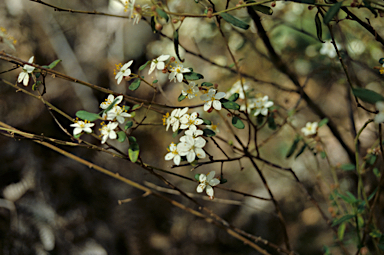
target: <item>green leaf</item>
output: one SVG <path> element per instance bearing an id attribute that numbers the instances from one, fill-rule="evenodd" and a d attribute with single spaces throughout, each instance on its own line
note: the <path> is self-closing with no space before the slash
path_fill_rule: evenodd
<path id="1" fill-rule="evenodd" d="M 156 12 L 160 15 L 159 16 L 163 18 L 168 22 L 169 18 L 166 12 L 165 12 L 161 9 L 160 8 L 156 8 Z"/>
<path id="2" fill-rule="evenodd" d="M 128 139 L 130 144 L 128 151 L 129 158 L 133 163 L 137 161 L 139 154 L 139 146 L 136 141 L 136 138 L 132 136 L 131 135 Z"/>
<path id="3" fill-rule="evenodd" d="M 258 11 L 264 14 L 271 15 L 273 14 L 273 12 L 272 8 L 267 6 L 261 5 L 256 5 L 251 7 L 256 11 Z"/>
<path id="4" fill-rule="evenodd" d="M 80 133 L 75 135 L 74 136 L 75 139 L 79 139 L 83 133 Z"/>
<path id="5" fill-rule="evenodd" d="M 132 83 L 129 87 L 130 90 L 133 91 L 139 88 L 141 81 L 138 77 L 133 83 L 132 81 Z"/>
<path id="6" fill-rule="evenodd" d="M 354 95 L 365 102 L 369 103 L 374 104 L 379 101 L 384 101 L 384 97 L 374 91 L 362 88 L 353 88 L 352 91 Z"/>
<path id="7" fill-rule="evenodd" d="M 318 11 L 315 16 L 315 20 L 316 28 L 317 36 L 320 42 L 324 43 L 326 42 L 322 40 L 322 23 L 319 16 L 320 16 L 320 15 Z"/>
<path id="8" fill-rule="evenodd" d="M 178 58 L 181 62 L 184 62 L 184 60 L 182 60 L 179 54 L 179 37 L 178 30 L 180 29 L 176 29 L 174 32 L 173 37 L 174 46 L 176 54 Z"/>
<path id="9" fill-rule="evenodd" d="M 325 151 L 321 151 L 321 153 L 320 154 L 322 159 L 325 159 L 326 158 L 326 154 Z"/>
<path id="10" fill-rule="evenodd" d="M 384 64 L 384 58 L 380 58 L 379 61 L 379 62 L 381 65 Z"/>
<path id="11" fill-rule="evenodd" d="M 274 114 L 273 113 L 269 115 L 267 119 L 268 123 L 268 127 L 273 130 L 276 130 L 277 126 L 275 122 L 274 116 L 273 116 Z"/>
<path id="12" fill-rule="evenodd" d="M 230 68 L 231 68 L 235 66 L 235 63 L 233 63 L 228 66 Z"/>
<path id="13" fill-rule="evenodd" d="M 195 174 L 194 177 L 198 182 L 199 180 L 200 174 Z"/>
<path id="14" fill-rule="evenodd" d="M 141 105 L 137 104 L 132 107 L 132 111 L 133 111 L 140 107 L 140 106 Z"/>
<path id="15" fill-rule="evenodd" d="M 117 131 L 118 139 L 116 139 L 120 142 L 124 142 L 126 140 L 126 136 L 125 132 L 121 131 L 119 131 L 118 133 Z"/>
<path id="16" fill-rule="evenodd" d="M 139 67 L 139 71 L 143 71 L 141 70 L 145 69 L 146 66 L 150 63 L 151 63 L 151 61 L 147 61 L 146 63 Z"/>
<path id="17" fill-rule="evenodd" d="M 318 123 L 318 127 L 320 127 L 327 124 L 329 121 L 329 119 L 325 118 L 323 119 Z"/>
<path id="18" fill-rule="evenodd" d="M 229 101 L 233 101 L 233 102 L 237 100 L 239 98 L 239 94 L 237 93 L 235 93 L 231 95 L 228 99 Z"/>
<path id="19" fill-rule="evenodd" d="M 292 156 L 296 149 L 298 144 L 302 139 L 303 138 L 299 136 L 297 137 L 296 137 L 291 146 L 286 155 L 286 158 L 290 158 L 288 157 Z"/>
<path id="20" fill-rule="evenodd" d="M 258 115 L 257 116 L 257 124 L 260 125 L 264 122 L 264 116 L 260 114 Z"/>
<path id="21" fill-rule="evenodd" d="M 351 199 L 352 203 L 356 203 L 358 201 L 354 195 L 352 193 L 348 191 L 346 191 L 346 193 L 350 199 Z"/>
<path id="22" fill-rule="evenodd" d="M 94 113 L 90 113 L 86 111 L 81 110 L 81 111 L 76 112 L 76 116 L 81 119 L 84 120 L 90 121 L 91 122 L 96 120 L 100 118 L 100 116 L 99 115 Z"/>
<path id="23" fill-rule="evenodd" d="M 210 120 L 203 119 L 204 123 L 204 124 L 209 125 L 211 125 L 212 124 Z"/>
<path id="24" fill-rule="evenodd" d="M 190 73 L 186 73 L 184 74 L 184 78 L 187 80 L 193 81 L 194 80 L 204 79 L 204 76 L 198 73 L 196 73 L 192 71 Z"/>
<path id="25" fill-rule="evenodd" d="M 373 170 L 373 174 L 374 173 L 376 177 L 380 177 L 381 175 L 380 170 L 379 172 L 378 168 L 375 167 Z"/>
<path id="26" fill-rule="evenodd" d="M 179 103 L 180 102 L 183 101 L 186 97 L 186 95 L 180 94 L 178 98 Z"/>
<path id="27" fill-rule="evenodd" d="M 213 84 L 208 82 L 204 82 L 200 85 L 203 86 L 209 87 L 214 85 Z"/>
<path id="28" fill-rule="evenodd" d="M 40 81 L 38 81 L 32 85 L 32 90 L 35 91 L 39 88 L 38 87 L 43 83 Z"/>
<path id="29" fill-rule="evenodd" d="M 301 155 L 305 150 L 307 146 L 306 142 L 301 148 L 297 154 L 296 153 L 295 159 Z"/>
<path id="30" fill-rule="evenodd" d="M 374 230 L 370 233 L 368 234 L 374 238 L 381 238 L 382 234 L 380 230 L 374 229 L 376 230 Z"/>
<path id="31" fill-rule="evenodd" d="M 151 83 L 154 84 L 158 83 L 158 80 L 155 80 Z"/>
<path id="32" fill-rule="evenodd" d="M 324 247 L 323 245 L 324 255 L 331 255 L 330 249 L 328 247 L 324 245 Z"/>
<path id="33" fill-rule="evenodd" d="M 378 189 L 378 187 L 376 187 L 376 188 L 372 193 L 372 195 L 371 193 L 367 199 L 368 199 L 369 202 L 372 198 L 374 198 L 375 195 Z"/>
<path id="34" fill-rule="evenodd" d="M 335 3 L 333 6 L 331 6 L 325 15 L 323 20 L 324 24 L 328 24 L 337 14 L 342 5 L 343 1 Z"/>
<path id="35" fill-rule="evenodd" d="M 227 13 L 219 13 L 220 16 L 226 21 L 237 27 L 247 30 L 249 27 L 250 26 L 246 23 Z"/>
<path id="36" fill-rule="evenodd" d="M 341 165 L 341 167 L 340 168 L 345 171 L 354 171 L 356 169 L 354 164 L 346 163 L 348 164 L 345 164 Z"/>
<path id="37" fill-rule="evenodd" d="M 338 219 L 335 219 L 332 225 L 332 227 L 336 226 L 350 219 L 355 217 L 356 216 L 351 214 L 347 214 Z"/>
<path id="38" fill-rule="evenodd" d="M 48 68 L 50 69 L 54 69 L 52 68 L 56 67 L 56 65 L 60 63 L 62 60 L 60 59 L 58 59 L 54 61 L 50 64 L 49 64 Z"/>
<path id="39" fill-rule="evenodd" d="M 222 99 L 224 98 L 220 99 L 220 103 L 221 102 L 223 107 L 226 109 L 238 110 L 240 109 L 240 105 L 239 105 L 235 102 L 229 101 L 226 99 Z"/>
<path id="40" fill-rule="evenodd" d="M 335 190 L 334 192 L 335 194 L 346 202 L 350 204 L 352 204 L 356 202 L 356 199 L 354 198 L 350 198 L 352 197 L 346 196 L 344 195 L 339 193 Z"/>
<path id="41" fill-rule="evenodd" d="M 371 165 L 374 165 L 375 161 L 376 163 L 377 156 L 372 154 L 369 154 L 367 157 L 366 162 Z"/>
<path id="42" fill-rule="evenodd" d="M 338 229 L 338 238 L 341 242 L 343 240 L 345 231 L 346 229 L 346 224 L 345 222 L 341 224 L 340 225 Z"/>
<path id="43" fill-rule="evenodd" d="M 203 135 L 207 137 L 211 137 L 216 135 L 217 134 L 213 131 L 209 129 L 203 129 L 203 133 L 205 133 Z"/>
<path id="44" fill-rule="evenodd" d="M 235 115 L 232 119 L 232 125 L 237 128 L 240 129 L 244 129 L 245 126 L 241 119 L 236 116 Z"/>
<path id="45" fill-rule="evenodd" d="M 125 130 L 126 130 L 132 127 L 133 125 L 133 121 L 129 121 L 125 124 L 124 129 Z"/>

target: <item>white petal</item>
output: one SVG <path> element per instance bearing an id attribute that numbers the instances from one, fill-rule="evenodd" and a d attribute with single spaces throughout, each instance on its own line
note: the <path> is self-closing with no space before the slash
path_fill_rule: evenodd
<path id="1" fill-rule="evenodd" d="M 178 155 L 176 155 L 173 160 L 176 165 L 179 165 L 181 160 L 181 157 Z"/>
<path id="2" fill-rule="evenodd" d="M 207 184 L 206 191 L 207 195 L 212 199 L 214 196 L 214 191 L 212 187 L 208 185 Z"/>
<path id="3" fill-rule="evenodd" d="M 203 183 L 202 183 L 198 185 L 196 190 L 198 193 L 202 193 L 205 188 L 206 185 Z"/>
<path id="4" fill-rule="evenodd" d="M 163 70 L 165 67 L 165 63 L 163 62 L 158 62 L 156 67 L 157 67 L 158 70 Z"/>
<path id="5" fill-rule="evenodd" d="M 195 152 L 197 157 L 200 158 L 205 158 L 206 156 L 205 151 L 203 149 L 199 148 L 195 148 Z"/>
<path id="6" fill-rule="evenodd" d="M 150 74 L 155 70 L 156 64 L 157 63 L 151 62 L 151 64 L 148 74 Z"/>
<path id="7" fill-rule="evenodd" d="M 130 67 L 133 62 L 133 60 L 130 61 L 123 65 L 124 66 L 120 69 L 125 70 L 129 67 Z"/>
<path id="8" fill-rule="evenodd" d="M 190 152 L 186 155 L 187 157 L 187 161 L 190 163 L 194 161 L 196 156 L 196 155 L 194 151 L 188 151 Z"/>
<path id="9" fill-rule="evenodd" d="M 25 72 L 23 71 L 19 74 L 18 79 L 18 83 L 21 83 L 24 79 L 25 75 L 29 75 Z"/>
<path id="10" fill-rule="evenodd" d="M 174 154 L 171 152 L 167 153 L 165 156 L 165 160 L 170 160 L 174 158 L 175 154 Z"/>
<path id="11" fill-rule="evenodd" d="M 73 132 L 74 135 L 80 134 L 82 132 L 82 128 L 78 127 L 76 127 Z"/>
<path id="12" fill-rule="evenodd" d="M 384 113 L 381 112 L 375 116 L 374 121 L 376 123 L 380 123 L 384 122 Z"/>
<path id="13" fill-rule="evenodd" d="M 171 56 L 169 55 L 162 55 L 158 57 L 157 60 L 160 61 L 165 61 Z"/>
<path id="14" fill-rule="evenodd" d="M 28 85 L 29 80 L 29 76 L 27 73 L 24 77 L 23 81 L 23 85 L 26 86 Z"/>
<path id="15" fill-rule="evenodd" d="M 198 137 L 194 139 L 194 146 L 199 148 L 203 148 L 206 144 L 206 142 L 202 137 Z"/>
<path id="16" fill-rule="evenodd" d="M 211 107 L 212 103 L 212 101 L 209 101 L 205 103 L 204 106 L 204 111 L 208 111 Z"/>
<path id="17" fill-rule="evenodd" d="M 200 174 L 199 179 L 200 182 L 205 182 L 207 178 L 208 177 L 204 174 Z"/>
<path id="18" fill-rule="evenodd" d="M 112 139 L 116 139 L 117 137 L 116 132 L 112 131 L 109 133 L 109 138 Z"/>
<path id="19" fill-rule="evenodd" d="M 215 95 L 215 99 L 220 99 L 225 97 L 226 95 L 226 93 L 224 92 L 219 92 Z"/>
<path id="20" fill-rule="evenodd" d="M 216 178 L 213 178 L 213 179 L 209 181 L 210 186 L 215 186 L 219 184 L 220 184 L 220 180 Z"/>
<path id="21" fill-rule="evenodd" d="M 88 127 L 85 127 L 83 130 L 87 133 L 92 133 L 92 129 Z"/>
<path id="22" fill-rule="evenodd" d="M 215 171 L 210 171 L 212 172 L 209 172 L 207 176 L 207 180 L 208 182 L 213 179 L 215 175 Z"/>
<path id="23" fill-rule="evenodd" d="M 213 103 L 213 108 L 217 110 L 221 110 L 221 102 L 217 100 L 214 100 Z"/>

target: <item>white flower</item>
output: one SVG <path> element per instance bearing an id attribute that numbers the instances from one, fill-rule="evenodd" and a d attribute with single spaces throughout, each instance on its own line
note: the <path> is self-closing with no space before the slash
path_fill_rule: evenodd
<path id="1" fill-rule="evenodd" d="M 221 131 L 218 129 L 218 125 L 214 125 L 213 123 L 210 125 L 206 125 L 206 129 L 207 128 L 213 131 L 217 134 Z"/>
<path id="2" fill-rule="evenodd" d="M 191 127 L 186 131 L 185 132 L 186 135 L 191 136 L 194 138 L 196 138 L 198 136 L 203 135 L 204 132 L 202 130 L 198 129 L 197 128 L 194 124 L 193 126 L 189 126 Z"/>
<path id="3" fill-rule="evenodd" d="M 376 109 L 380 112 L 375 116 L 374 121 L 376 123 L 380 123 L 384 122 L 384 102 L 380 101 L 378 102 L 376 102 Z"/>
<path id="4" fill-rule="evenodd" d="M 318 123 L 316 122 L 310 123 L 312 122 L 310 122 L 306 123 L 306 126 L 301 129 L 301 132 L 303 132 L 305 136 L 308 136 L 316 134 L 317 132 Z"/>
<path id="5" fill-rule="evenodd" d="M 115 131 L 114 131 L 117 126 L 118 126 L 118 122 L 110 122 L 106 125 L 103 125 L 101 129 L 100 129 L 102 137 L 102 142 L 100 143 L 104 144 L 108 138 L 112 139 L 116 139 L 117 137 L 117 135 Z"/>
<path id="6" fill-rule="evenodd" d="M 156 67 L 159 70 L 163 70 L 165 67 L 165 62 L 163 62 L 169 59 L 170 55 L 162 55 L 157 58 L 153 60 L 152 60 L 150 68 L 148 74 L 151 74 L 155 69 Z"/>
<path id="7" fill-rule="evenodd" d="M 94 123 L 90 123 L 86 121 L 75 121 L 77 122 L 70 125 L 71 127 L 75 127 L 73 131 L 74 136 L 75 135 L 79 134 L 84 131 L 84 132 L 88 133 L 92 133 L 92 131 L 91 126 L 92 128 L 95 124 Z"/>
<path id="8" fill-rule="evenodd" d="M 177 148 L 176 144 L 172 143 L 171 143 L 168 150 L 170 152 L 165 155 L 165 160 L 169 160 L 173 159 L 174 163 L 177 165 L 179 165 L 181 160 L 181 156 L 179 154 L 177 150 Z"/>
<path id="9" fill-rule="evenodd" d="M 107 109 L 110 105 L 111 104 L 112 104 L 115 99 L 114 95 L 110 94 L 106 100 L 105 98 L 105 101 L 100 104 L 100 108 L 105 109 Z M 117 100 L 114 106 L 118 105 L 121 101 L 122 101 L 123 97 L 122 95 L 116 97 Z"/>
<path id="10" fill-rule="evenodd" d="M 197 187 L 196 191 L 199 193 L 202 193 L 205 188 L 208 196 L 212 199 L 214 198 L 214 191 L 212 187 L 218 185 L 220 182 L 220 180 L 216 178 L 214 178 L 215 174 L 215 171 L 210 171 L 207 176 L 204 174 L 200 174 L 199 179 L 200 183 Z"/>
<path id="11" fill-rule="evenodd" d="M 233 84 L 231 88 L 228 92 L 226 96 L 227 100 L 232 94 L 237 93 L 238 93 L 240 99 L 244 99 L 245 98 L 245 94 L 241 85 L 241 81 L 239 80 Z M 244 80 L 246 79 L 242 79 L 243 85 L 245 91 L 246 93 L 248 89 L 249 91 L 249 83 Z"/>
<path id="12" fill-rule="evenodd" d="M 187 161 L 190 163 L 194 161 L 196 156 L 199 158 L 205 158 L 206 155 L 204 150 L 202 148 L 205 146 L 206 142 L 202 137 L 193 138 L 192 136 L 186 135 L 180 138 L 181 143 L 180 143 L 176 146 L 180 156 L 185 156 L 187 157 Z"/>
<path id="13" fill-rule="evenodd" d="M 180 123 L 180 119 L 185 115 L 189 108 L 187 107 L 186 107 L 182 109 L 181 108 L 175 109 L 171 112 L 171 114 L 170 116 L 168 112 L 167 114 L 163 116 L 163 125 L 167 125 L 166 130 L 167 132 L 169 128 L 171 125 L 172 127 L 173 132 L 175 132 L 179 129 Z"/>
<path id="14" fill-rule="evenodd" d="M 205 94 L 201 96 L 200 97 L 201 100 L 205 101 L 204 107 L 204 111 L 209 111 L 212 107 L 217 110 L 221 110 L 221 102 L 218 100 L 225 97 L 226 93 L 224 92 L 220 92 L 216 93 L 216 89 L 210 88 L 208 92 L 208 93 Z"/>
<path id="15" fill-rule="evenodd" d="M 255 110 L 254 116 L 258 116 L 260 114 L 267 116 L 268 112 L 268 108 L 272 107 L 275 104 L 271 101 L 268 101 L 268 96 L 263 96 L 265 97 L 260 97 L 256 99 L 255 104 L 256 112 Z"/>
<path id="16" fill-rule="evenodd" d="M 33 72 L 35 68 L 36 67 L 31 66 L 26 64 L 26 66 L 25 64 L 21 73 L 20 73 L 18 77 L 18 81 L 19 83 L 23 82 L 23 85 L 26 86 L 28 85 L 29 79 L 29 74 Z M 34 57 L 33 55 L 29 60 L 28 62 L 31 63 L 33 63 Z"/>
<path id="17" fill-rule="evenodd" d="M 196 127 L 196 125 L 200 125 L 204 122 L 203 120 L 198 118 L 198 114 L 199 113 L 195 112 L 190 115 L 186 114 L 180 118 L 180 122 L 181 124 L 180 129 L 185 129 L 193 127 L 197 128 Z"/>
<path id="18" fill-rule="evenodd" d="M 129 76 L 131 74 L 131 70 L 129 68 L 133 62 L 133 60 L 132 60 L 128 62 L 121 67 L 121 63 L 118 65 L 116 65 L 117 70 L 119 70 L 120 71 L 116 74 L 115 79 L 117 79 L 117 84 L 120 84 L 121 80 L 122 82 L 123 77 Z"/>
<path id="19" fill-rule="evenodd" d="M 322 48 L 320 50 L 320 54 L 324 55 L 328 55 L 328 57 L 333 58 L 337 55 L 336 51 L 331 41 L 332 40 L 329 40 L 322 44 Z M 339 50 L 340 48 L 340 46 L 337 42 L 336 45 Z"/>
<path id="20" fill-rule="evenodd" d="M 128 17 L 129 15 L 130 19 L 133 19 L 133 24 L 138 24 L 138 23 L 141 19 L 143 14 L 148 14 L 148 11 L 150 11 L 150 9 L 149 5 L 146 4 L 140 7 L 140 5 L 135 6 L 135 0 L 126 0 L 122 2 L 124 2 L 125 12 L 128 12 Z"/>
<path id="21" fill-rule="evenodd" d="M 125 118 L 131 117 L 132 115 L 128 113 L 119 106 L 115 105 L 111 110 L 107 112 L 107 120 L 114 120 L 116 117 L 116 119 L 119 123 L 123 124 L 125 120 Z"/>
<path id="22" fill-rule="evenodd" d="M 171 73 L 170 72 L 169 77 L 170 81 L 175 81 L 173 82 L 179 81 L 177 82 L 182 82 L 183 78 L 183 73 L 187 73 L 191 72 L 190 69 L 186 68 L 183 68 L 183 65 L 177 64 L 177 66 L 170 69 Z"/>
<path id="23" fill-rule="evenodd" d="M 247 110 L 248 114 L 249 113 L 255 108 L 256 108 L 256 104 L 257 100 L 256 98 L 247 98 L 247 104 L 242 104 L 240 107 L 240 110 L 243 111 Z M 247 105 L 247 108 L 246 106 Z"/>
<path id="24" fill-rule="evenodd" d="M 189 100 L 193 98 L 196 97 L 199 90 L 199 88 L 197 87 L 195 82 L 189 82 L 189 84 L 183 84 L 184 88 L 182 91 L 182 95 L 187 96 Z"/>

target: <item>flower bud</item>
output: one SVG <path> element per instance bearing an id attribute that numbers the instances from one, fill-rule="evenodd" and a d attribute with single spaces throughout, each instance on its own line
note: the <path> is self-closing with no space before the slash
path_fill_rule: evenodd
<path id="1" fill-rule="evenodd" d="M 276 6 L 276 2 L 272 2 L 271 5 L 271 7 L 275 7 Z"/>
<path id="2" fill-rule="evenodd" d="M 175 60 L 175 57 L 171 57 L 170 60 L 172 62 L 176 61 Z"/>
<path id="3" fill-rule="evenodd" d="M 309 5 L 308 8 L 308 10 L 312 10 L 314 7 L 314 6 Z"/>
<path id="4" fill-rule="evenodd" d="M 218 88 L 218 84 L 214 84 L 213 88 L 214 87 L 216 90 Z"/>
<path id="5" fill-rule="evenodd" d="M 154 13 L 156 10 L 156 6 L 154 4 L 151 8 L 151 9 Z"/>
<path id="6" fill-rule="evenodd" d="M 172 21 L 173 23 L 177 23 L 179 21 L 177 19 L 173 19 Z"/>
<path id="7" fill-rule="evenodd" d="M 155 28 L 157 31 L 161 31 L 163 27 L 162 24 L 158 23 L 156 23 Z"/>
<path id="8" fill-rule="evenodd" d="M 207 18 L 212 18 L 213 16 L 213 14 L 212 16 L 213 12 L 209 10 L 207 13 Z"/>

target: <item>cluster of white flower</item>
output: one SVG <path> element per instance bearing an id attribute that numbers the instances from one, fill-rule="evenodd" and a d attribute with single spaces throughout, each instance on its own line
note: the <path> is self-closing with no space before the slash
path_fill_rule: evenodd
<path id="1" fill-rule="evenodd" d="M 273 106 L 274 105 L 273 101 L 269 101 L 269 97 L 267 95 L 263 96 L 259 95 L 256 95 L 256 97 L 251 97 L 247 96 L 247 102 L 241 105 L 240 110 L 245 111 L 246 109 L 249 114 L 253 111 L 254 111 L 253 115 L 256 116 L 260 115 L 267 116 L 268 114 L 269 108 Z M 239 98 L 243 100 L 245 99 L 245 95 L 249 92 L 250 86 L 247 81 L 246 82 L 243 78 L 242 82 L 243 84 L 243 88 L 241 85 L 241 81 L 239 80 L 233 84 L 233 85 L 227 94 L 227 98 L 228 98 L 235 93 L 239 93 Z"/>
<path id="2" fill-rule="evenodd" d="M 122 103 L 123 97 L 122 95 L 114 97 L 111 93 L 105 101 L 100 104 L 100 108 L 104 110 L 103 114 L 101 118 L 104 120 L 109 120 L 108 124 L 103 123 L 102 121 L 100 131 L 102 138 L 101 144 L 104 144 L 108 138 L 111 139 L 116 139 L 117 135 L 116 130 L 119 124 L 123 124 L 127 118 L 131 117 L 133 116 L 117 104 Z M 86 120 L 82 121 L 77 120 L 76 123 L 69 125 L 74 128 L 73 132 L 74 136 L 81 134 L 81 132 L 92 133 L 92 128 L 95 124 L 90 122 Z M 108 112 L 106 110 L 109 108 Z M 113 104 L 113 106 L 110 105 Z"/>
<path id="3" fill-rule="evenodd" d="M 207 157 L 203 148 L 207 142 L 200 136 L 203 135 L 203 131 L 197 128 L 197 126 L 203 124 L 203 120 L 199 118 L 197 113 L 187 114 L 188 108 L 187 106 L 186 108 L 182 109 L 181 108 L 173 110 L 170 115 L 168 112 L 163 119 L 163 124 L 167 126 L 166 131 L 171 126 L 174 133 L 180 129 L 185 129 L 185 135 L 180 138 L 180 142 L 177 144 L 172 143 L 169 147 L 169 153 L 165 155 L 165 160 L 173 160 L 176 165 L 179 165 L 181 160 L 181 156 L 186 156 L 187 161 L 190 163 L 194 161 L 196 157 L 201 158 Z"/>
<path id="4" fill-rule="evenodd" d="M 305 124 L 307 125 L 300 130 L 305 134 L 303 135 L 308 136 L 315 135 L 317 132 L 318 127 L 318 123 L 316 122 L 310 123 L 312 122 L 309 122 Z"/>

